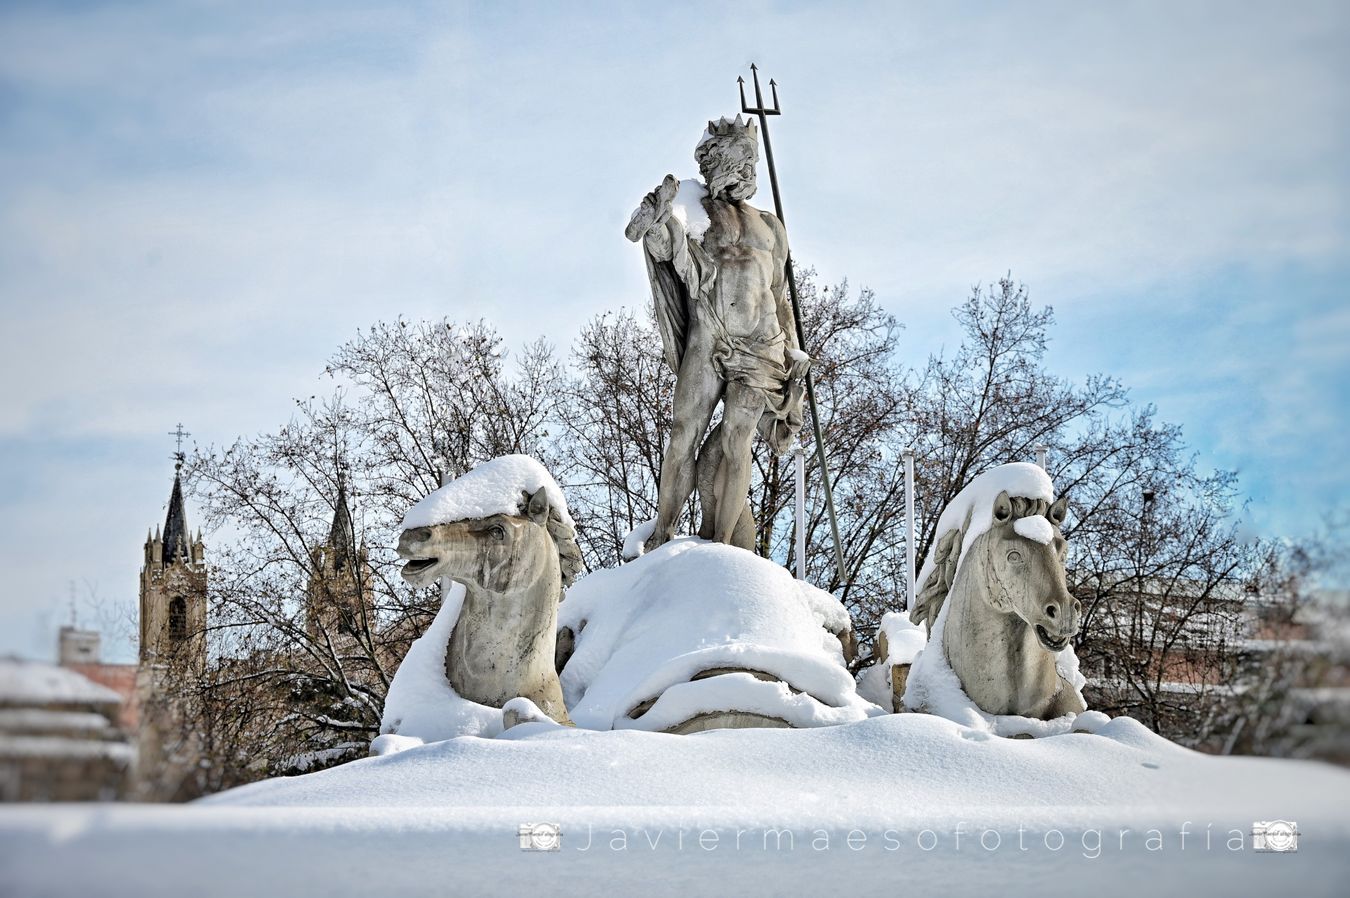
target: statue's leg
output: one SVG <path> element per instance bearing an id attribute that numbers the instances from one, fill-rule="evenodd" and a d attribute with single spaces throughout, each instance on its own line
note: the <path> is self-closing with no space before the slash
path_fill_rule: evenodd
<path id="1" fill-rule="evenodd" d="M 677 380 L 673 405 L 673 419 L 670 439 L 664 456 L 658 493 L 658 514 L 655 528 L 645 547 L 649 551 L 666 542 L 673 536 L 675 524 L 694 487 L 696 453 L 723 391 L 723 383 L 711 364 L 711 350 L 701 338 L 702 329 L 695 326 L 691 333 Z"/>
<path id="2" fill-rule="evenodd" d="M 741 512 L 734 530 L 731 545 L 751 551 L 756 551 L 756 542 L 757 534 L 756 525 L 751 510 L 748 497 L 743 501 Z"/>
<path id="3" fill-rule="evenodd" d="M 717 511 L 716 480 L 723 456 L 722 427 L 720 422 L 708 435 L 698 453 L 697 464 L 697 486 L 701 514 L 698 534 L 701 539 L 715 540 Z M 755 551 L 756 528 L 748 497 L 741 502 L 741 513 L 730 544 L 751 551 Z"/>
<path id="4" fill-rule="evenodd" d="M 734 545 L 736 530 L 744 509 L 752 472 L 751 448 L 754 435 L 764 408 L 764 395 L 759 389 L 733 382 L 727 385 L 721 422 L 723 458 L 716 480 L 716 517 L 715 540 Z"/>
<path id="5" fill-rule="evenodd" d="M 714 540 L 716 525 L 716 480 L 722 457 L 722 428 L 720 422 L 707 436 L 697 454 L 697 487 L 701 514 L 698 535 L 705 540 Z"/>

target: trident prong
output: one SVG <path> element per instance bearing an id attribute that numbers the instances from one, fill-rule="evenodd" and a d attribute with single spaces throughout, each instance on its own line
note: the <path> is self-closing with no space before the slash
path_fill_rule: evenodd
<path id="1" fill-rule="evenodd" d="M 744 79 L 738 76 L 738 82 L 740 86 L 742 113 L 760 116 L 781 115 L 776 92 L 776 82 L 771 80 L 770 84 L 772 89 L 774 104 L 773 108 L 767 108 L 764 104 L 756 65 L 752 63 L 751 68 L 757 107 L 751 108 L 746 103 L 744 92 Z"/>

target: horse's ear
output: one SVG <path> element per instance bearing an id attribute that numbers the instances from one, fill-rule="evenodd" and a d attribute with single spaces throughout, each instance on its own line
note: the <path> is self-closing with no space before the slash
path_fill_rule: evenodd
<path id="1" fill-rule="evenodd" d="M 1050 508 L 1048 512 L 1048 519 L 1056 526 L 1061 526 L 1065 521 L 1067 514 L 1067 496 L 1061 496 Z"/>
<path id="2" fill-rule="evenodd" d="M 1006 523 L 1011 519 L 1013 511 L 1011 500 L 1006 490 L 1000 493 L 995 500 L 993 508 L 993 516 L 995 521 L 999 523 Z"/>
<path id="3" fill-rule="evenodd" d="M 528 494 L 527 509 L 527 516 L 536 523 L 542 524 L 547 521 L 550 506 L 545 487 L 541 486 L 534 494 Z"/>

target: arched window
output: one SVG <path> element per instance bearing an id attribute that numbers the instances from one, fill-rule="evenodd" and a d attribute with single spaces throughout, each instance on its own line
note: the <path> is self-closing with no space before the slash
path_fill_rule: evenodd
<path id="1" fill-rule="evenodd" d="M 176 641 L 185 639 L 187 634 L 187 613 L 185 597 L 177 596 L 170 601 L 169 608 L 168 626 L 170 639 Z"/>

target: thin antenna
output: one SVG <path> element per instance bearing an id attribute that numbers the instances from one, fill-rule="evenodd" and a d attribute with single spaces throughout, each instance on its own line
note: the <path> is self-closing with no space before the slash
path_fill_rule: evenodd
<path id="1" fill-rule="evenodd" d="M 69 585 L 69 603 L 70 625 L 71 629 L 77 629 L 77 614 L 76 591 L 75 581 L 72 579 L 68 581 Z"/>

